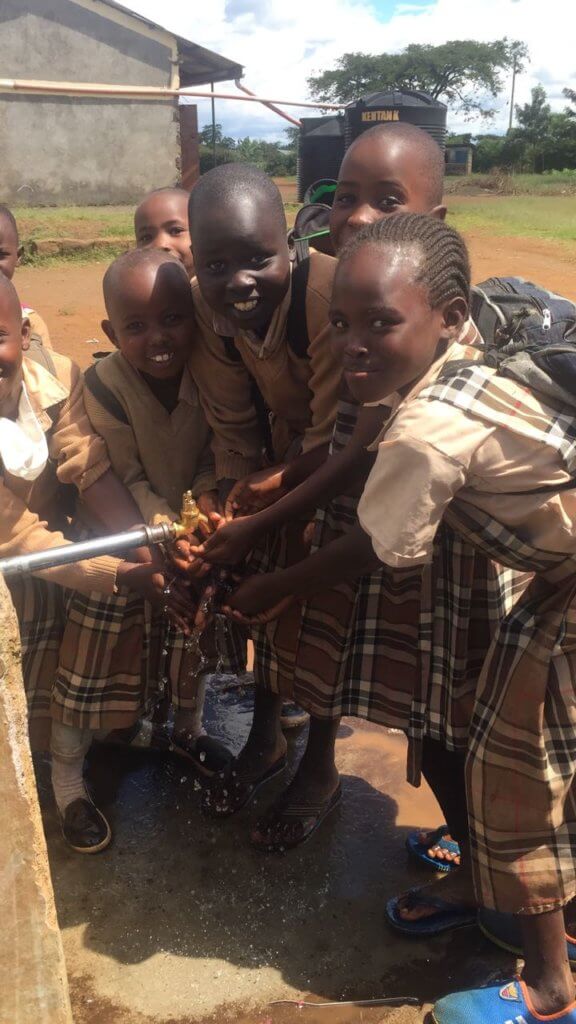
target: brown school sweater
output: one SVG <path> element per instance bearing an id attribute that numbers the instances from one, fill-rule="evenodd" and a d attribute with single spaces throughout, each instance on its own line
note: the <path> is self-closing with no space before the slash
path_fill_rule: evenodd
<path id="1" fill-rule="evenodd" d="M 210 431 L 200 404 L 196 387 L 188 368 L 183 373 L 176 409 L 170 414 L 158 401 L 143 378 L 127 361 L 118 350 L 96 363 L 86 375 L 84 398 L 89 419 L 95 431 L 105 439 L 113 467 L 117 475 L 131 492 L 146 523 L 177 520 L 184 491 L 191 489 L 196 497 L 216 487 Z M 116 412 L 105 404 L 110 395 L 119 407 Z M 101 394 L 98 389 L 98 382 L 108 390 Z"/>
<path id="2" fill-rule="evenodd" d="M 196 280 L 192 284 L 197 318 L 201 331 L 192 353 L 190 364 L 214 438 L 217 479 L 238 479 L 262 466 L 263 436 L 253 399 L 255 382 L 271 414 L 272 441 L 275 461 L 280 461 L 301 451 L 307 451 L 330 440 L 335 419 L 342 369 L 333 355 L 329 339 L 328 311 L 336 262 L 332 257 L 312 252 L 309 262 L 305 296 L 305 308 L 309 342 L 306 353 L 298 352 L 298 338 L 289 337 L 289 312 L 295 296 L 294 282 L 273 318 L 265 339 L 256 339 L 250 334 L 230 327 L 219 322 L 203 299 Z"/>
<path id="3" fill-rule="evenodd" d="M 80 370 L 67 358 L 54 353 L 52 357 L 57 376 L 53 376 L 41 365 L 25 357 L 23 361 L 23 377 L 32 407 L 46 436 L 50 460 L 37 479 L 31 483 L 6 472 L 0 461 L 0 559 L 56 547 L 68 543 L 60 529 L 66 524 L 62 485 L 73 484 L 81 494 L 111 468 L 105 442 L 94 433 L 87 418 L 82 395 L 83 388 Z M 42 571 L 35 575 L 86 594 L 95 590 L 109 595 L 114 592 L 118 558 L 104 556 Z"/>

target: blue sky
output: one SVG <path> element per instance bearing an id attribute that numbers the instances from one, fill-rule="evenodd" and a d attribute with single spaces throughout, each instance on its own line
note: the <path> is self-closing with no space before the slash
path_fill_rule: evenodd
<path id="1" fill-rule="evenodd" d="M 506 36 L 523 40 L 531 53 L 530 65 L 517 81 L 516 102 L 523 103 L 529 99 L 531 87 L 542 81 L 554 110 L 563 108 L 562 86 L 576 87 L 576 49 L 573 32 L 560 30 L 570 16 L 574 0 L 510 0 L 360 0 L 265 0 L 208 0 L 202 5 L 182 0 L 122 0 L 128 6 L 188 38 L 244 64 L 245 82 L 254 92 L 277 98 L 308 99 L 307 78 L 333 66 L 336 59 L 345 51 L 396 52 L 412 42 L 439 44 L 449 39 L 475 39 L 487 41 Z M 217 101 L 217 117 L 229 136 L 281 137 L 284 122 L 261 106 L 243 103 Z M 499 100 L 497 114 L 492 124 L 466 123 L 456 113 L 449 113 L 449 126 L 453 131 L 505 130 L 509 117 L 508 89 Z M 209 121 L 209 104 L 199 104 L 200 124 Z M 290 109 L 294 116 L 307 114 L 305 110 Z M 226 91 L 234 91 L 232 83 L 225 85 Z"/>

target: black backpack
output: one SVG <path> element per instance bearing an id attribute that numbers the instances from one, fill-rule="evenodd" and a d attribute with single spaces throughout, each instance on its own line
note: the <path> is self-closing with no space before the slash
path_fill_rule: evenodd
<path id="1" fill-rule="evenodd" d="M 504 376 L 512 378 L 527 387 L 562 404 L 566 404 L 576 408 L 576 304 L 533 283 L 515 277 L 493 277 L 472 288 L 471 315 L 483 339 L 485 347 L 484 362 Z"/>

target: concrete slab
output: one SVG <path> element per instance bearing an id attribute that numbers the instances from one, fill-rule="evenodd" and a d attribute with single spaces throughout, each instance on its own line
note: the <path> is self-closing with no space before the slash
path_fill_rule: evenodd
<path id="1" fill-rule="evenodd" d="M 114 846 L 96 858 L 69 854 L 61 839 L 48 791 L 46 765 L 40 765 L 40 782 L 56 897 L 77 1024 L 286 1024 L 304 1020 L 309 1024 L 412 1024 L 423 1019 L 422 1009 L 349 1008 L 299 1009 L 290 1005 L 270 1005 L 276 1000 L 308 998 L 321 1001 L 358 1000 L 389 996 L 416 996 L 424 1005 L 450 990 L 493 976 L 500 967 L 509 972 L 511 965 L 472 928 L 426 944 L 405 940 L 387 930 L 382 920 L 385 898 L 430 877 L 407 861 L 403 843 L 411 828 L 439 824 L 439 815 L 428 789 L 414 790 L 405 783 L 405 744 L 402 736 L 346 719 L 338 741 L 338 765 L 343 775 L 344 801 L 329 823 L 309 844 L 287 856 L 268 857 L 251 850 L 246 836 L 250 821 L 278 791 L 272 786 L 250 813 L 225 823 L 212 823 L 200 817 L 199 792 L 188 772 L 175 763 L 100 747 L 90 758 L 98 799 L 109 815 L 114 831 Z M 211 730 L 239 749 L 251 718 L 229 695 L 212 701 Z M 303 742 L 302 735 L 292 748 L 295 757 Z"/>

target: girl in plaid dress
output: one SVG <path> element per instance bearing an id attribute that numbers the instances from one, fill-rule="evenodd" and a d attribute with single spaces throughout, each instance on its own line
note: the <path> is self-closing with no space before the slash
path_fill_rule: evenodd
<path id="1" fill-rule="evenodd" d="M 573 410 L 531 392 L 482 364 L 481 351 L 460 345 L 469 302 L 469 262 L 464 242 L 455 231 L 429 218 L 407 215 L 367 228 L 342 252 L 331 309 L 335 343 L 341 351 L 347 384 L 357 397 L 370 402 L 395 392 L 400 398 L 377 443 L 377 458 L 359 504 L 360 526 L 300 566 L 287 570 L 278 584 L 268 580 L 268 605 L 291 593 L 312 594 L 321 576 L 324 583 L 354 576 L 373 565 L 374 556 L 397 571 L 430 570 L 435 543 L 446 525 L 474 549 L 515 571 L 533 573 L 533 580 L 502 621 L 487 649 L 472 698 L 461 775 L 450 777 L 461 803 L 462 834 L 470 861 L 449 880 L 389 903 L 388 914 L 403 931 L 433 935 L 436 918 L 465 903 L 514 915 L 519 922 L 525 955 L 523 976 L 502 984 L 449 996 L 435 1004 L 433 1016 L 437 1024 L 503 1024 L 549 1020 L 576 1023 L 576 1001 L 569 963 L 571 944 L 566 935 L 564 908 L 575 897 L 576 769 L 574 676 L 576 669 L 576 494 L 565 486 L 576 474 L 576 433 Z M 251 579 L 240 587 L 230 604 L 246 615 L 260 612 L 264 594 Z M 423 637 L 418 638 L 423 680 L 428 659 L 442 654 Z M 445 713 L 441 705 L 432 709 L 422 686 L 421 711 L 431 724 Z"/>

